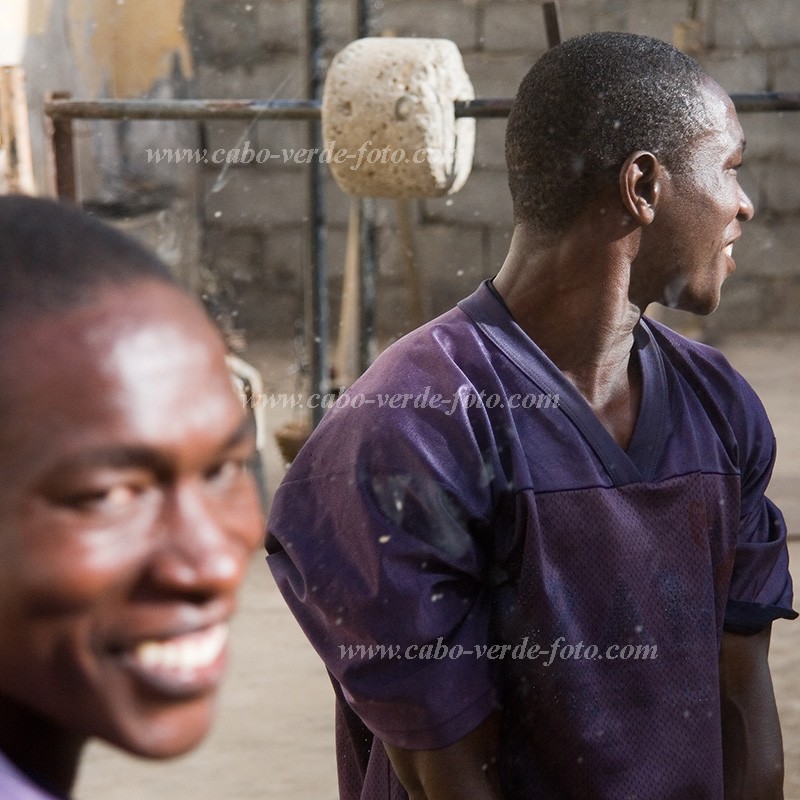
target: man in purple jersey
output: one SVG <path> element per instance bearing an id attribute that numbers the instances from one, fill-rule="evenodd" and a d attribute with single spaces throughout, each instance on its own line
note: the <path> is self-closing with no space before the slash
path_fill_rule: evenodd
<path id="1" fill-rule="evenodd" d="M 576 38 L 548 52 L 524 78 L 509 119 L 506 149 L 516 225 L 509 254 L 497 276 L 452 310 L 391 346 L 328 413 L 276 493 L 269 526 L 268 561 L 287 601 L 331 673 L 337 697 L 337 743 L 342 798 L 349 800 L 574 800 L 771 800 L 782 797 L 783 747 L 767 661 L 771 621 L 794 616 L 783 516 L 764 495 L 776 453 L 772 430 L 757 396 L 720 354 L 641 316 L 651 301 L 707 315 L 718 305 L 721 284 L 733 269 L 732 248 L 754 209 L 736 180 L 745 142 L 732 102 L 696 62 L 662 42 L 629 34 L 603 33 Z"/>
<path id="2" fill-rule="evenodd" d="M 254 434 L 227 371 L 225 344 L 199 304 L 176 284 L 163 264 L 127 237 L 70 207 L 34 198 L 0 197 L 0 799 L 5 800 L 50 800 L 68 797 L 86 741 L 95 736 L 134 754 L 161 759 L 187 752 L 207 734 L 226 661 L 229 621 L 249 559 L 261 536 L 262 522 L 255 485 L 245 469 L 254 447 Z"/>

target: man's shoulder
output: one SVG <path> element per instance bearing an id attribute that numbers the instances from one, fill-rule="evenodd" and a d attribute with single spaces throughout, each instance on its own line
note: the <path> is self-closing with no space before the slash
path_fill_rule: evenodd
<path id="1" fill-rule="evenodd" d="M 698 397 L 704 409 L 719 431 L 726 428 L 733 434 L 740 460 L 762 460 L 769 457 L 772 451 L 774 435 L 764 406 L 757 394 L 747 381 L 730 363 L 723 353 L 710 345 L 690 339 L 655 321 L 647 319 L 646 323 L 665 359 L 681 377 L 685 391 L 691 391 Z"/>
<path id="2" fill-rule="evenodd" d="M 692 339 L 673 330 L 662 323 L 646 317 L 646 325 L 652 332 L 662 354 L 691 384 L 702 386 L 706 391 L 735 399 L 744 394 L 755 396 L 755 393 L 744 378 L 730 363 L 724 354 L 718 349 L 708 344 Z"/>
<path id="3" fill-rule="evenodd" d="M 387 347 L 364 374 L 351 386 L 353 390 L 364 391 L 371 387 L 379 387 L 385 391 L 388 386 L 410 385 L 431 378 L 441 383 L 448 382 L 450 376 L 457 381 L 464 368 L 477 366 L 482 358 L 481 335 L 474 323 L 462 309 L 457 306 L 405 335 Z"/>

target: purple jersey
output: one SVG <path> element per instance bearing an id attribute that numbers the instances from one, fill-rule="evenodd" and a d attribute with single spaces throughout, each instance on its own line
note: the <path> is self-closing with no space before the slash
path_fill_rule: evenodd
<path id="1" fill-rule="evenodd" d="M 639 416 L 627 450 L 617 444 L 572 385 L 516 324 L 489 282 L 454 309 L 391 346 L 348 391 L 348 399 L 329 411 L 276 493 L 271 516 L 268 562 L 287 601 L 333 677 L 338 699 L 337 740 L 342 796 L 345 800 L 405 798 L 379 740 L 410 750 L 446 747 L 472 730 L 495 708 L 501 711 L 500 773 L 507 798 L 551 799 L 723 800 L 718 655 L 722 630 L 756 631 L 778 617 L 794 618 L 783 518 L 764 495 L 774 459 L 774 438 L 760 400 L 719 353 L 645 319 L 636 329 L 635 349 L 644 382 Z"/>
<path id="2" fill-rule="evenodd" d="M 0 752 L 0 799 L 5 800 L 59 800 L 56 796 L 48 793 L 32 781 L 26 776 Z"/>

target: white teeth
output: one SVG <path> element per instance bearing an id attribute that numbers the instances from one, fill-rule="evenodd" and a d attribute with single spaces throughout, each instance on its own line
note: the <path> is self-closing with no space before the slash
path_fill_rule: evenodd
<path id="1" fill-rule="evenodd" d="M 731 243 L 726 247 L 724 251 L 728 257 L 732 257 L 733 243 Z"/>
<path id="2" fill-rule="evenodd" d="M 134 651 L 134 656 L 140 665 L 148 669 L 158 669 L 183 672 L 191 672 L 210 666 L 218 659 L 228 639 L 228 625 L 219 624 L 202 631 L 194 632 L 163 641 L 151 640 L 139 644 Z"/>

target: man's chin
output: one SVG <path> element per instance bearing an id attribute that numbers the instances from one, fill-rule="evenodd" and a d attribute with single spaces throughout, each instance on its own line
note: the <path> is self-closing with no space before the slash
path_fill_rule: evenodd
<path id="1" fill-rule="evenodd" d="M 714 312 L 718 307 L 720 303 L 720 292 L 718 291 L 711 296 L 705 295 L 683 294 L 672 307 L 673 308 L 699 316 L 707 316 Z"/>

